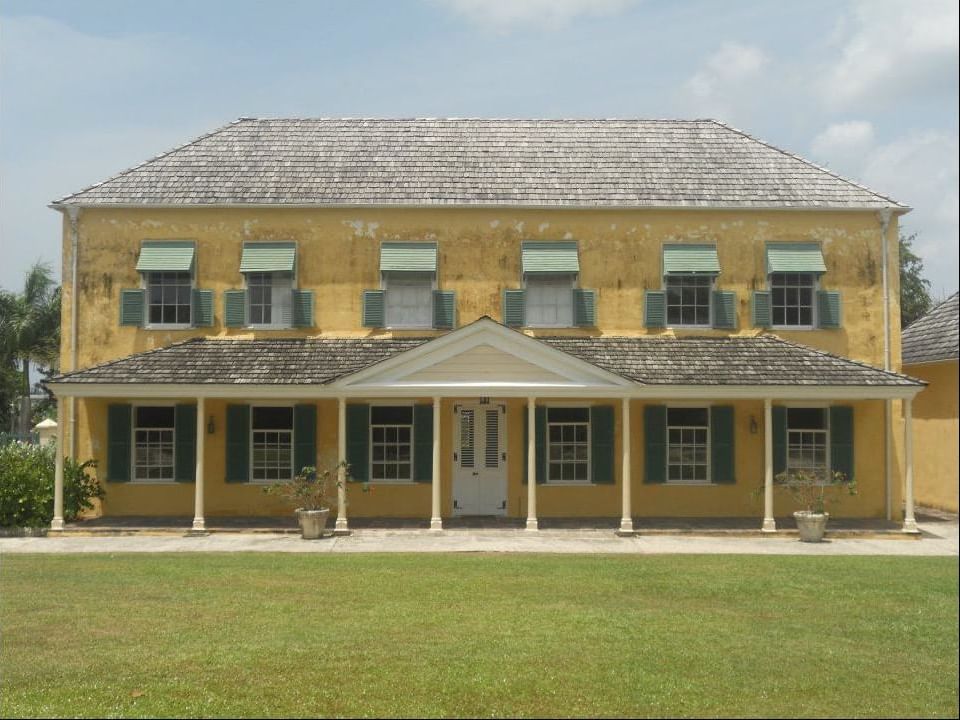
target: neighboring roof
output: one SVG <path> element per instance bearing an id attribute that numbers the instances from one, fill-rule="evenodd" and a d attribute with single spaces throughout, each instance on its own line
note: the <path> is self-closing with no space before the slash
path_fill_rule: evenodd
<path id="1" fill-rule="evenodd" d="M 891 199 L 714 120 L 331 119 L 241 119 L 54 203 L 73 205 L 191 206 L 195 205 L 442 206 L 649 207 L 906 208 Z"/>
<path id="2" fill-rule="evenodd" d="M 938 305 L 925 315 L 908 326 L 902 333 L 902 363 L 907 364 L 960 359 L 960 339 L 958 339 L 958 299 L 960 293 L 956 293 Z"/>
<path id="3" fill-rule="evenodd" d="M 770 336 L 724 338 L 634 338 L 616 337 L 582 338 L 553 337 L 540 340 L 547 345 L 640 384 L 706 386 L 729 385 L 805 386 L 922 386 L 922 382 Z M 237 384 L 260 385 L 326 384 L 429 341 L 425 338 L 405 339 L 278 339 L 260 340 L 204 339 L 198 338 L 52 378 L 48 383 L 141 384 Z"/>

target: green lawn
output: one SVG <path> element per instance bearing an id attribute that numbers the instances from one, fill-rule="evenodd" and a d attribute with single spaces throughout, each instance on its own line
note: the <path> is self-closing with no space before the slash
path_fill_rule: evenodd
<path id="1" fill-rule="evenodd" d="M 955 558 L 661 556 L 651 557 L 426 555 L 187 555 L 4 556 L 0 558 L 1 716 L 262 716 L 328 715 L 609 716 L 958 716 L 958 566 Z"/>

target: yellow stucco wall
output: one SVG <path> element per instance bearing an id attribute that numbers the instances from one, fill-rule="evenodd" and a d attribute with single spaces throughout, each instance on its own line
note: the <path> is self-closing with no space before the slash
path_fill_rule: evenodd
<path id="1" fill-rule="evenodd" d="M 527 239 L 577 239 L 581 263 L 580 286 L 597 290 L 597 328 L 541 331 L 550 334 L 635 336 L 673 331 L 647 331 L 643 326 L 643 290 L 661 288 L 661 248 L 665 242 L 716 242 L 722 270 L 717 287 L 738 293 L 738 334 L 759 333 L 750 323 L 750 290 L 766 288 L 765 242 L 811 240 L 822 242 L 827 269 L 821 287 L 843 292 L 843 328 L 836 330 L 778 332 L 782 337 L 875 365 L 883 365 L 883 332 L 880 225 L 874 212 L 769 212 L 626 210 L 604 211 L 485 209 L 193 209 L 83 209 L 79 219 L 78 326 L 77 367 L 86 367 L 195 336 L 273 337 L 386 335 L 360 327 L 361 290 L 379 287 L 379 244 L 385 240 L 431 240 L 439 243 L 438 287 L 456 290 L 460 326 L 486 315 L 500 320 L 502 289 L 520 287 L 520 241 Z M 192 239 L 197 241 L 197 286 L 215 291 L 215 326 L 188 331 L 155 331 L 118 326 L 119 291 L 141 283 L 135 267 L 141 241 L 149 239 Z M 243 241 L 282 239 L 298 242 L 297 286 L 315 290 L 315 329 L 275 331 L 226 329 L 222 325 L 222 291 L 244 286 L 238 269 Z M 763 427 L 760 403 L 737 403 L 737 482 L 734 486 L 680 487 L 643 485 L 642 402 L 632 404 L 634 507 L 635 515 L 756 515 L 761 504 L 749 494 L 762 477 L 762 434 L 750 435 L 748 419 L 752 413 Z M 857 469 L 862 495 L 844 502 L 837 514 L 883 516 L 883 402 L 857 402 Z M 224 401 L 207 401 L 219 431 L 207 438 L 207 514 L 275 514 L 283 509 L 257 487 L 224 483 Z M 108 514 L 193 514 L 193 485 L 143 486 L 110 483 L 103 510 Z M 540 487 L 540 516 L 618 516 L 620 511 L 619 460 L 617 486 Z M 371 494 L 351 490 L 351 515 L 429 516 L 430 486 L 422 484 L 405 487 L 375 486 Z M 526 490 L 522 483 L 522 400 L 508 403 L 509 515 L 522 516 L 526 511 Z M 78 400 L 77 456 L 105 459 L 106 400 Z M 71 370 L 71 232 L 64 221 L 62 369 Z M 319 453 L 331 458 L 336 446 L 336 407 L 333 401 L 318 402 Z M 893 515 L 900 514 L 900 403 L 894 403 Z M 899 364 L 898 279 L 894 271 L 890 291 L 894 368 Z M 889 267 L 898 267 L 896 219 L 889 228 Z M 445 462 L 443 504 L 447 516 L 452 505 L 448 466 Z M 450 428 L 445 424 L 443 458 L 450 457 Z M 791 510 L 786 500 L 777 497 L 777 514 Z M 685 334 L 724 335 L 729 331 L 695 330 Z"/>
<path id="2" fill-rule="evenodd" d="M 762 499 L 753 492 L 763 483 L 763 404 L 754 400 L 735 402 L 736 483 L 728 485 L 686 486 L 644 483 L 644 402 L 631 402 L 631 462 L 633 513 L 635 517 L 762 516 Z M 206 436 L 205 473 L 205 507 L 207 516 L 264 516 L 285 514 L 289 510 L 277 498 L 263 494 L 262 485 L 225 483 L 225 401 L 207 400 L 204 424 L 213 417 L 215 433 Z M 860 495 L 844 498 L 830 512 L 843 517 L 880 517 L 884 511 L 883 453 L 876 453 L 875 439 L 883 436 L 881 401 L 853 402 L 855 422 L 855 466 Z M 615 405 L 615 483 L 580 486 L 538 485 L 538 515 L 542 517 L 619 517 L 621 512 L 621 422 L 619 402 Z M 193 515 L 194 485 L 189 483 L 146 484 L 105 482 L 107 492 L 101 512 L 107 515 Z M 359 484 L 351 484 L 348 493 L 348 514 L 355 517 L 430 518 L 431 484 L 390 485 L 371 483 L 366 493 Z M 528 491 L 524 482 L 524 428 L 525 400 L 507 399 L 506 403 L 507 516 L 526 517 Z M 106 467 L 106 426 L 107 400 L 88 399 L 80 401 L 80 457 L 95 457 L 104 471 Z M 445 399 L 441 404 L 442 511 L 444 518 L 453 515 L 452 484 L 453 404 L 476 399 Z M 333 464 L 337 446 L 337 401 L 318 401 L 317 449 L 320 462 Z M 775 500 L 776 515 L 787 515 L 796 509 L 788 495 L 777 489 Z M 751 417 L 757 421 L 757 433 L 750 432 Z"/>
<path id="3" fill-rule="evenodd" d="M 928 388 L 917 396 L 913 403 L 914 470 L 915 495 L 917 503 L 951 511 L 958 512 L 958 487 L 960 483 L 958 438 L 960 431 L 958 424 L 958 361 L 951 361 L 911 365 L 904 365 L 904 372 L 929 383 Z"/>

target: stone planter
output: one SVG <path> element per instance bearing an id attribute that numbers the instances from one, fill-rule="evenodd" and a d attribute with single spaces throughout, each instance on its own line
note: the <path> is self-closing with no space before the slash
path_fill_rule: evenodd
<path id="1" fill-rule="evenodd" d="M 326 526 L 329 513 L 329 508 L 318 510 L 309 510 L 299 509 L 296 511 L 301 529 L 303 539 L 318 539 L 322 537 Z"/>
<path id="2" fill-rule="evenodd" d="M 796 511 L 794 515 L 797 525 L 801 542 L 822 542 L 824 537 L 826 525 L 829 518 L 829 513 L 817 513 L 809 511 Z"/>

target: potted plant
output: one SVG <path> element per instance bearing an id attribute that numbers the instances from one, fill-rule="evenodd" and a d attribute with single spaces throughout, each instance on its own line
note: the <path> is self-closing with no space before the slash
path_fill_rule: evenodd
<path id="1" fill-rule="evenodd" d="M 801 542 L 821 542 L 824 536 L 829 514 L 826 510 L 826 505 L 839 499 L 840 494 L 857 495 L 856 481 L 847 478 L 842 472 L 832 472 L 825 475 L 805 470 L 794 470 L 781 473 L 776 478 L 779 485 L 787 490 L 798 504 L 805 508 L 794 512 Z"/>
<path id="2" fill-rule="evenodd" d="M 313 466 L 305 467 L 290 481 L 278 482 L 265 487 L 264 491 L 268 494 L 280 496 L 286 500 L 294 507 L 304 539 L 317 539 L 322 537 L 330 512 L 331 500 L 336 500 L 336 492 L 340 486 L 339 471 L 341 467 L 345 469 L 345 475 L 349 472 L 346 463 L 340 463 L 320 470 Z"/>

